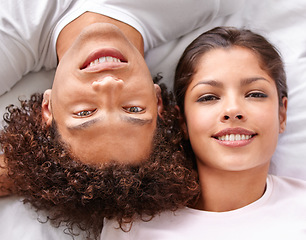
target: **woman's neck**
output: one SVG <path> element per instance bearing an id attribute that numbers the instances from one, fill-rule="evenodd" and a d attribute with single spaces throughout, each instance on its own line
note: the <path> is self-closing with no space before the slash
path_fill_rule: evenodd
<path id="1" fill-rule="evenodd" d="M 262 166 L 252 170 L 232 172 L 228 171 L 213 170 L 202 166 L 198 169 L 201 188 L 201 196 L 198 203 L 195 207 L 201 210 L 217 212 L 225 212 L 241 208 L 259 199 L 264 194 L 266 186 L 266 180 L 268 172 L 268 166 Z"/>
<path id="2" fill-rule="evenodd" d="M 90 12 L 86 12 L 70 23 L 63 28 L 58 37 L 56 47 L 57 54 L 59 61 L 65 53 L 72 44 L 83 29 L 91 24 L 100 22 L 101 23 L 110 23 L 116 25 L 139 51 L 143 56 L 144 54 L 143 38 L 140 33 L 134 28 L 129 25 L 109 17 L 99 14 Z"/>

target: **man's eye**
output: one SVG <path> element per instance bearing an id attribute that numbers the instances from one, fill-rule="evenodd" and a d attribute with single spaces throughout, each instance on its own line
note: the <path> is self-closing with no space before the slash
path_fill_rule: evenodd
<path id="1" fill-rule="evenodd" d="M 94 110 L 86 110 L 78 112 L 75 114 L 75 115 L 79 117 L 86 117 L 91 115 L 96 111 Z"/>
<path id="2" fill-rule="evenodd" d="M 246 97 L 257 98 L 265 98 L 269 96 L 264 93 L 260 92 L 252 92 L 248 94 L 247 93 Z"/>
<path id="3" fill-rule="evenodd" d="M 133 107 L 128 107 L 124 109 L 129 112 L 136 113 L 144 111 L 144 109 L 140 107 L 132 106 Z"/>
<path id="4" fill-rule="evenodd" d="M 208 95 L 204 95 L 197 99 L 197 102 L 206 102 L 215 100 L 219 100 L 219 97 L 218 97 L 214 95 L 210 95 L 212 94 Z"/>

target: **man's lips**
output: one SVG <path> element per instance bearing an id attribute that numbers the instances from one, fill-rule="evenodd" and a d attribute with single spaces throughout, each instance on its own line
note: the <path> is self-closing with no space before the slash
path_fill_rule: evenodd
<path id="1" fill-rule="evenodd" d="M 101 67 L 100 65 L 99 68 L 106 68 L 119 67 L 123 64 L 127 63 L 127 61 L 123 55 L 119 50 L 112 48 L 103 48 L 105 49 L 101 49 L 93 51 L 87 58 L 80 68 L 81 70 L 93 67 L 89 65 L 96 60 L 104 57 L 105 58 L 110 57 L 116 59 L 118 59 L 118 61 L 107 62 L 99 63 L 99 66 L 101 63 Z M 97 66 L 94 66 L 94 68 L 97 68 Z"/>

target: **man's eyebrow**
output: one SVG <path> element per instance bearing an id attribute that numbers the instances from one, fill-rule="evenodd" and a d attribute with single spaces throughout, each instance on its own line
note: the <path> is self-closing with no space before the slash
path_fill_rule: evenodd
<path id="1" fill-rule="evenodd" d="M 141 126 L 152 123 L 153 119 L 151 118 L 147 119 L 143 119 L 130 116 L 124 116 L 123 115 L 122 120 L 128 123 L 132 123 L 130 124 Z"/>
<path id="2" fill-rule="evenodd" d="M 152 123 L 153 119 L 151 118 L 147 119 L 143 119 L 129 116 L 125 116 L 121 117 L 121 119 L 126 122 L 131 124 L 141 126 Z M 95 124 L 100 121 L 104 121 L 100 118 L 96 118 L 94 119 L 93 119 L 83 122 L 80 124 L 73 126 L 68 126 L 67 129 L 73 131 L 78 130 L 82 130 L 87 129 Z"/>
<path id="3" fill-rule="evenodd" d="M 88 128 L 95 124 L 97 122 L 102 120 L 100 118 L 96 118 L 94 119 L 93 119 L 83 122 L 80 124 L 71 126 L 67 126 L 68 130 L 74 131 L 75 130 L 83 130 Z"/>

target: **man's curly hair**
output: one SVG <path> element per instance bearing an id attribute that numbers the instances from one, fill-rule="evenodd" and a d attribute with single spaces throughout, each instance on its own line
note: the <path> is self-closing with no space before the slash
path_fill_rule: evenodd
<path id="1" fill-rule="evenodd" d="M 183 136 L 179 129 L 178 112 L 174 107 L 173 97 L 166 90 L 163 85 L 163 94 L 164 111 L 162 119 L 158 119 L 158 124 L 153 143 L 153 149 L 149 159 L 138 165 L 128 165 L 112 162 L 104 164 L 100 167 L 82 163 L 79 159 L 75 159 L 70 152 L 66 144 L 61 141 L 55 124 L 48 127 L 43 123 L 41 112 L 42 94 L 33 94 L 29 100 L 20 100 L 21 106 L 9 106 L 4 117 L 6 124 L 0 135 L 0 144 L 5 156 L 4 160 L 7 167 L 7 174 L 14 187 L 14 193 L 23 197 L 25 203 L 30 203 L 38 210 L 45 212 L 53 225 L 59 226 L 65 223 L 70 234 L 77 234 L 74 229 L 80 229 L 87 232 L 87 239 L 97 239 L 103 226 L 103 218 L 114 219 L 118 221 L 121 227 L 132 224 L 134 217 L 154 216 L 165 210 L 175 210 L 181 207 L 193 204 L 199 196 L 199 187 L 196 174 L 192 167 L 192 163 L 186 159 L 181 142 Z"/>

